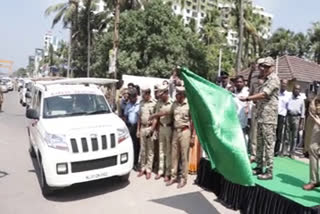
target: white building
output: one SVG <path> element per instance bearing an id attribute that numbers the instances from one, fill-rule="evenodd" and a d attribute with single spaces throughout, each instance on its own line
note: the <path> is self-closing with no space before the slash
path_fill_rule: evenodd
<path id="1" fill-rule="evenodd" d="M 233 8 L 235 8 L 235 4 L 229 3 L 224 3 L 219 0 L 186 0 L 182 6 L 180 1 L 172 2 L 172 8 L 175 14 L 182 16 L 185 24 L 189 24 L 191 19 L 194 19 L 198 29 L 201 28 L 202 22 L 205 17 L 207 12 L 214 9 L 218 9 L 221 13 L 221 25 L 225 28 L 230 29 L 226 31 L 227 38 L 226 36 L 228 45 L 232 47 L 233 51 L 237 52 L 238 40 L 238 32 L 231 29 L 231 13 Z M 253 13 L 258 15 L 264 18 L 267 22 L 263 30 L 264 31 L 259 32 L 261 37 L 265 39 L 269 38 L 271 35 L 271 27 L 273 18 L 272 14 L 265 12 L 265 8 L 253 4 L 252 0 L 248 0 L 248 4 L 252 4 L 253 9 Z"/>
<path id="2" fill-rule="evenodd" d="M 44 37 L 44 56 L 48 56 L 49 55 L 49 51 L 50 45 L 52 45 L 55 52 L 56 50 L 57 52 L 58 46 L 58 39 L 54 36 L 53 35 L 51 31 L 50 31 L 46 33 Z"/>
<path id="3" fill-rule="evenodd" d="M 39 48 L 37 48 L 36 50 L 35 48 L 34 63 L 34 72 L 32 76 L 34 77 L 38 77 L 40 74 L 40 61 L 43 59 L 44 55 L 44 50 Z"/>

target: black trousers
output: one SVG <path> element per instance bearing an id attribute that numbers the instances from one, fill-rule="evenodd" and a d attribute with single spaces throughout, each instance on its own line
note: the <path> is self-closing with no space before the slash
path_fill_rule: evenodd
<path id="1" fill-rule="evenodd" d="M 286 129 L 285 131 L 286 121 L 286 117 L 284 116 L 278 115 L 278 119 L 276 138 L 275 151 L 274 149 L 275 154 L 280 152 L 280 147 L 283 143 L 284 138 L 285 134 L 284 136 Z"/>
<path id="2" fill-rule="evenodd" d="M 133 144 L 134 154 L 134 166 L 137 166 L 138 164 L 140 150 L 140 146 L 139 139 L 138 139 L 136 134 L 137 132 L 137 124 L 132 124 L 134 125 L 128 124 L 127 124 L 130 134 Z"/>

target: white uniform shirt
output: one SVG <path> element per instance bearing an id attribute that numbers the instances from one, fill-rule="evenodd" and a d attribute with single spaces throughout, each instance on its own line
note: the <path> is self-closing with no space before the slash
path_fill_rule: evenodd
<path id="1" fill-rule="evenodd" d="M 287 108 L 289 100 L 292 95 L 293 94 L 287 91 L 282 92 L 284 93 L 279 92 L 279 100 L 278 111 L 278 115 L 284 116 L 284 118 L 287 114 Z"/>

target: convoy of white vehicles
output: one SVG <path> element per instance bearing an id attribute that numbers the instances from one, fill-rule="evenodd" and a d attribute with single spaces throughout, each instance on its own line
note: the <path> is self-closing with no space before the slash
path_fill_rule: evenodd
<path id="1" fill-rule="evenodd" d="M 53 190 L 69 186 L 73 184 L 110 177 L 117 176 L 123 180 L 128 180 L 129 175 L 133 165 L 133 147 L 129 132 L 124 122 L 111 110 L 110 106 L 98 86 L 116 82 L 115 80 L 90 78 L 81 78 L 77 79 L 68 79 L 45 81 L 32 81 L 29 92 L 27 89 L 24 96 L 31 100 L 26 110 L 27 124 L 27 128 L 30 144 L 30 155 L 38 161 L 40 172 L 40 183 L 43 194 L 46 195 L 51 194 Z"/>

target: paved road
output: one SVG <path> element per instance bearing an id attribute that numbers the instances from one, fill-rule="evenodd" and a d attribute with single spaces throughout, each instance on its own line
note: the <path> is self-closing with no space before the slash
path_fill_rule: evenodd
<path id="1" fill-rule="evenodd" d="M 4 112 L 0 113 L 0 214 L 32 214 L 36 213 L 57 214 L 83 214 L 127 213 L 134 214 L 148 213 L 159 214 L 176 214 L 183 213 L 194 214 L 239 213 L 227 209 L 215 201 L 216 198 L 214 194 L 207 192 L 192 184 L 193 176 L 190 180 L 188 186 L 181 190 L 177 190 L 175 186 L 170 187 L 166 187 L 163 182 L 152 179 L 148 181 L 143 178 L 137 178 L 135 172 L 131 173 L 130 183 L 118 183 L 116 179 L 107 179 L 76 185 L 59 191 L 56 195 L 46 198 L 42 196 L 38 180 L 38 171 L 36 163 L 30 157 L 28 151 L 28 142 L 26 132 L 24 115 L 25 111 L 18 102 L 18 95 L 16 91 L 6 95 L 5 99 Z"/>

